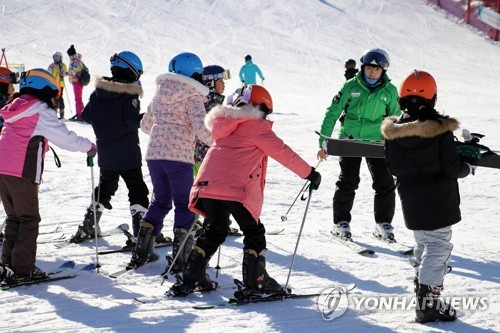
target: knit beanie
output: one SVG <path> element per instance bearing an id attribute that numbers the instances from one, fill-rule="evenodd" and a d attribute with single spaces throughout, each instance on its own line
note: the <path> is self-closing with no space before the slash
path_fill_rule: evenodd
<path id="1" fill-rule="evenodd" d="M 67 54 L 70 56 L 72 56 L 76 54 L 76 49 L 75 51 L 74 45 L 71 45 L 69 49 L 67 50 Z"/>

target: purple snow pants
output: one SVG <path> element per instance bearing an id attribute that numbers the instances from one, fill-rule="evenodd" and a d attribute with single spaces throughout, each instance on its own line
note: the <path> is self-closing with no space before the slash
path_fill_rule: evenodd
<path id="1" fill-rule="evenodd" d="M 172 208 L 172 201 L 175 207 L 174 214 L 174 228 L 183 228 L 189 230 L 194 222 L 195 218 L 195 214 L 188 209 L 190 191 L 193 184 L 193 165 L 188 163 L 165 160 L 148 160 L 147 162 L 153 186 L 153 192 L 152 199 L 147 211 L 143 217 L 143 219 L 151 223 L 155 226 L 155 235 L 159 234 L 163 227 L 163 222 L 165 217 Z"/>

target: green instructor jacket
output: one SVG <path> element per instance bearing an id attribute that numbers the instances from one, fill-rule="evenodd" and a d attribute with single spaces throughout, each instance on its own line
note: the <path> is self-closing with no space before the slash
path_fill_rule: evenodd
<path id="1" fill-rule="evenodd" d="M 389 77 L 385 74 L 382 79 L 382 83 L 372 91 L 365 85 L 361 72 L 353 78 L 345 82 L 338 94 L 334 97 L 331 104 L 327 109 L 321 128 L 321 133 L 326 136 L 331 136 L 336 122 L 341 116 L 343 110 L 345 110 L 345 116 L 340 128 L 339 134 L 339 138 L 355 138 L 375 140 L 383 140 L 380 128 L 383 119 L 388 116 L 400 116 L 401 113 L 398 101 L 398 93 L 397 89 L 390 81 Z M 320 137 L 319 143 L 321 148 L 324 138 Z"/>

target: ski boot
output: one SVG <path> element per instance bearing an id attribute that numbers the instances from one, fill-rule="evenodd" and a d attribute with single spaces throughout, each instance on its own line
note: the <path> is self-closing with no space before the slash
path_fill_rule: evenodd
<path id="1" fill-rule="evenodd" d="M 73 243 L 80 243 L 88 239 L 95 237 L 95 232 L 97 231 L 99 237 L 100 233 L 99 222 L 103 212 L 104 208 L 100 203 L 96 203 L 90 205 L 87 209 L 82 225 L 78 227 L 76 234 L 71 237 L 70 242 Z M 97 225 L 94 229 L 94 205 L 96 209 L 95 218 Z"/>
<path id="2" fill-rule="evenodd" d="M 15 274 L 13 270 L 7 265 L 1 264 L 0 262 L 0 282 L 2 282 L 9 283 L 14 276 Z"/>
<path id="3" fill-rule="evenodd" d="M 59 109 L 59 120 L 65 119 L 64 118 L 64 109 Z"/>
<path id="4" fill-rule="evenodd" d="M 14 284 L 20 282 L 30 281 L 35 280 L 42 280 L 48 278 L 49 276 L 46 272 L 39 268 L 35 266 L 35 268 L 30 271 L 30 272 L 26 274 L 20 273 L 16 273 L 8 278 L 6 282 L 9 284 Z"/>
<path id="5" fill-rule="evenodd" d="M 174 228 L 174 233 L 173 248 L 172 257 L 167 256 L 168 265 L 163 275 L 167 272 L 170 266 L 173 265 L 170 274 L 177 274 L 183 272 L 185 264 L 190 254 L 193 247 L 194 240 L 193 235 L 189 234 L 187 229 L 182 228 Z M 182 250 L 180 247 L 186 238 L 186 241 Z M 175 262 L 173 261 L 179 251 L 181 251 Z"/>
<path id="6" fill-rule="evenodd" d="M 141 221 L 139 233 L 137 238 L 137 242 L 135 248 L 132 252 L 132 258 L 130 262 L 127 266 L 127 270 L 138 268 L 148 262 L 156 261 L 159 257 L 155 251 L 154 246 L 156 237 L 154 234 L 154 226 L 145 220 Z"/>
<path id="7" fill-rule="evenodd" d="M 393 231 L 394 229 L 390 223 L 386 222 L 380 222 L 382 223 L 377 223 L 376 226 L 375 230 L 373 233 L 374 236 L 383 240 L 391 242 L 395 242 L 394 232 Z"/>
<path id="8" fill-rule="evenodd" d="M 436 321 L 454 321 L 456 318 L 456 310 L 449 304 L 440 298 L 441 292 L 444 288 L 441 286 L 435 286 L 419 284 L 417 291 L 417 304 L 415 321 L 419 323 L 424 323 Z"/>
<path id="9" fill-rule="evenodd" d="M 281 294 L 285 295 L 286 293 L 280 284 L 274 279 L 270 277 L 266 269 L 266 257 L 268 253 L 268 249 L 264 249 L 258 254 L 254 249 L 245 249 L 244 252 L 242 269 L 243 277 L 243 284 L 246 288 L 238 290 L 234 293 L 234 297 L 239 300 L 245 300 L 259 298 L 264 294 L 280 295 Z"/>
<path id="10" fill-rule="evenodd" d="M 332 233 L 337 236 L 341 238 L 346 240 L 350 240 L 352 235 L 351 233 L 350 226 L 350 222 L 346 221 L 341 221 L 339 222 L 334 224 Z"/>
<path id="11" fill-rule="evenodd" d="M 132 217 L 133 237 L 137 237 L 139 232 L 140 226 L 141 221 L 144 215 L 147 210 L 148 209 L 139 204 L 134 204 L 130 206 L 130 212 Z"/>
<path id="12" fill-rule="evenodd" d="M 218 285 L 217 282 L 213 282 L 206 271 L 210 258 L 211 257 L 206 257 L 206 253 L 202 248 L 195 246 L 191 252 L 184 268 L 182 280 L 178 275 L 177 277 L 177 281 L 168 292 L 168 295 L 177 297 L 186 296 L 194 292 L 208 292 L 216 289 Z"/>

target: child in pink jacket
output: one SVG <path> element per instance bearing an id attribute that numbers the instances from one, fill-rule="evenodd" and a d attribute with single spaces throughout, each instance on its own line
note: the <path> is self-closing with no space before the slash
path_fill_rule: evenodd
<path id="1" fill-rule="evenodd" d="M 272 130 L 272 122 L 265 118 L 272 112 L 272 99 L 266 89 L 258 85 L 249 85 L 242 88 L 241 95 L 237 95 L 231 106 L 217 106 L 205 117 L 205 123 L 215 141 L 208 151 L 192 187 L 190 197 L 190 209 L 195 212 L 210 219 L 212 223 L 205 233 L 199 237 L 187 261 L 183 274 L 183 283 L 176 283 L 170 291 L 174 294 L 182 296 L 197 290 L 209 291 L 217 287 L 206 273 L 209 260 L 228 235 L 229 215 L 233 216 L 244 235 L 243 283 L 251 293 L 273 293 L 282 291 L 281 285 L 269 276 L 265 268 L 267 251 L 266 246 L 265 229 L 259 218 L 262 208 L 268 156 L 270 156 L 302 178 L 310 180 L 316 190 L 321 180 L 320 175 L 278 137 Z"/>
<path id="2" fill-rule="evenodd" d="M 195 135 L 207 144 L 213 143 L 209 132 L 204 126 L 203 121 L 206 113 L 204 105 L 209 89 L 201 83 L 203 70 L 202 62 L 195 54 L 186 52 L 173 57 L 169 65 L 169 73 L 159 75 L 156 80 L 157 88 L 148 109 L 141 122 L 141 129 L 150 136 L 145 158 L 147 163 L 153 185 L 153 194 L 151 202 L 141 224 L 136 248 L 133 252 L 129 268 L 134 268 L 158 258 L 154 250 L 154 240 L 163 228 L 163 220 L 172 208 L 172 201 L 175 206 L 174 222 L 173 259 L 180 252 L 176 261 L 170 260 L 174 273 L 182 271 L 185 261 L 191 250 L 194 237 L 188 232 L 194 224 L 195 216 L 188 208 L 190 190 L 193 183 L 193 155 L 195 140 Z"/>
<path id="3" fill-rule="evenodd" d="M 38 186 L 41 182 L 44 163 L 44 157 L 47 150 L 49 141 L 64 150 L 85 152 L 93 156 L 96 152 L 95 145 L 86 138 L 78 136 L 73 132 L 68 130 L 64 123 L 59 122 L 52 101 L 60 92 L 52 75 L 46 70 L 37 68 L 22 73 L 20 81 L 20 92 L 13 95 L 7 105 L 0 110 L 0 114 L 5 121 L 0 140 L 0 193 L 7 217 L 6 221 L 5 236 L 2 249 L 2 264 L 12 269 L 16 275 L 11 276 L 7 282 L 15 282 L 20 280 L 45 278 L 47 274 L 35 266 L 38 231 L 39 224 L 41 220 L 39 212 L 38 199 Z"/>

